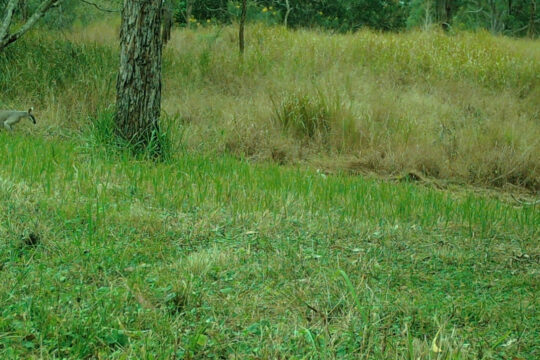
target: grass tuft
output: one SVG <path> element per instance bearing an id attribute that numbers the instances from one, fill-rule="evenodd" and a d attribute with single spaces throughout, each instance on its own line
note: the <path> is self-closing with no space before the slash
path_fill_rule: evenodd
<path id="1" fill-rule="evenodd" d="M 274 104 L 275 110 L 275 117 L 277 121 L 285 130 L 289 130 L 296 136 L 300 137 L 301 139 L 306 137 L 312 139 L 318 136 L 325 136 L 329 131 L 333 115 L 324 99 L 320 96 L 314 99 L 306 95 L 299 94 L 290 96 L 282 101 L 279 105 Z"/>
<path id="2" fill-rule="evenodd" d="M 120 136 L 118 134 L 114 117 L 115 116 L 114 109 L 110 108 L 99 113 L 97 117 L 93 119 L 89 119 L 89 124 L 86 129 L 82 132 L 81 140 L 83 141 L 83 146 L 88 148 L 88 151 L 97 151 L 101 150 L 109 153 L 114 156 L 130 154 L 136 158 L 144 160 L 163 161 L 169 160 L 175 151 L 166 125 L 176 121 L 167 117 L 162 120 L 165 126 L 161 126 L 159 131 L 153 131 L 149 143 L 143 146 L 139 144 L 127 141 Z M 181 132 L 177 132 L 178 135 L 182 136 Z"/>

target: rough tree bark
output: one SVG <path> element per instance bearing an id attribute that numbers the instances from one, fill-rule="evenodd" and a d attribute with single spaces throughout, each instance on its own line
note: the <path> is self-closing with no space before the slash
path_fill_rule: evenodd
<path id="1" fill-rule="evenodd" d="M 125 0 L 123 5 L 120 36 L 121 40 L 120 55 L 120 68 L 117 80 L 117 96 L 115 121 L 118 135 L 132 145 L 138 148 L 147 148 L 159 132 L 159 123 L 161 103 L 161 89 L 162 85 L 161 76 L 163 39 L 161 35 L 161 29 L 163 18 L 163 2 L 159 0 Z"/>
<path id="2" fill-rule="evenodd" d="M 13 19 L 13 14 L 15 9 L 19 3 L 19 0 L 9 0 L 9 1 L 4 10 L 3 18 L 0 25 L 0 52 L 4 50 L 9 45 L 16 41 L 35 25 L 50 9 L 60 4 L 64 0 L 43 0 L 38 7 L 32 16 L 26 20 L 26 22 L 14 33 L 10 33 L 10 29 Z"/>

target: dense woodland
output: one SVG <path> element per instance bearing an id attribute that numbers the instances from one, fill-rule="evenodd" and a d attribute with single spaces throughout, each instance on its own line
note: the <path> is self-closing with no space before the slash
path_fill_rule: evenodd
<path id="1" fill-rule="evenodd" d="M 259 21 L 271 24 L 285 23 L 291 27 L 317 27 L 342 32 L 355 31 L 365 27 L 378 30 L 397 31 L 418 27 L 441 27 L 448 31 L 485 29 L 494 34 L 502 34 L 510 36 L 525 36 L 536 37 L 540 32 L 540 7 L 535 0 L 255 0 L 248 2 L 248 21 Z M 221 0 L 170 0 L 168 5 L 174 12 L 176 21 L 181 25 L 202 26 L 215 22 L 228 23 L 236 21 L 240 15 L 241 1 Z M 47 24 L 56 27 L 67 27 L 77 20 L 88 21 L 101 13 L 119 11 L 122 1 L 118 0 L 61 1 L 55 10 L 48 15 Z M 26 18 L 31 15 L 40 2 L 39 0 L 25 0 L 20 2 L 15 16 Z M 0 6 L 4 6 L 9 0 L 0 0 Z M 91 7 L 95 12 L 89 11 Z"/>
<path id="2" fill-rule="evenodd" d="M 260 0 L 251 2 L 251 18 L 263 19 L 269 22 L 281 22 L 287 16 L 287 24 L 294 27 L 304 26 L 325 28 L 340 31 L 354 31 L 366 26 L 375 29 L 395 31 L 415 27 L 441 26 L 445 29 L 487 29 L 493 33 L 522 36 L 538 34 L 540 23 L 539 17 L 540 13 L 535 0 L 331 0 Z M 227 0 L 211 0 L 207 1 L 186 0 L 175 2 L 179 21 L 186 21 L 185 14 L 190 14 L 197 19 L 217 18 L 222 21 L 228 21 L 235 16 L 234 4 Z M 262 8 L 263 15 L 257 13 Z"/>

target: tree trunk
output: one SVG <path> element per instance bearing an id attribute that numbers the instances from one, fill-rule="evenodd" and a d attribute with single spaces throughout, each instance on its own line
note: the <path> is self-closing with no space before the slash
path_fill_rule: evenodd
<path id="1" fill-rule="evenodd" d="M 26 20 L 24 24 L 14 33 L 10 33 L 10 27 L 12 23 L 14 11 L 20 0 L 9 0 L 4 11 L 3 18 L 0 25 L 0 52 L 4 50 L 9 45 L 16 41 L 27 32 L 52 8 L 61 4 L 63 0 L 43 0 L 37 8 L 32 16 Z"/>
<path id="2" fill-rule="evenodd" d="M 116 123 L 118 135 L 138 149 L 147 149 L 159 133 L 159 123 L 161 103 L 161 77 L 163 41 L 161 35 L 162 10 L 163 2 L 159 0 L 124 0 L 120 37 L 121 44 L 120 51 L 120 68 L 117 80 Z M 155 144 L 159 146 L 159 142 Z"/>
<path id="3" fill-rule="evenodd" d="M 28 20 L 28 7 L 27 0 L 21 0 L 20 3 L 19 8 L 21 13 L 21 17 L 24 22 Z"/>
<path id="4" fill-rule="evenodd" d="M 491 0 L 489 1 L 490 9 L 490 31 L 494 34 L 498 33 L 499 26 L 498 25 L 498 20 L 496 4 L 495 0 Z"/>
<path id="5" fill-rule="evenodd" d="M 284 17 L 284 26 L 287 27 L 288 27 L 288 20 L 291 10 L 291 9 L 290 5 L 289 0 L 285 0 L 286 2 L 286 13 Z"/>
<path id="6" fill-rule="evenodd" d="M 191 25 L 190 21 L 192 14 L 193 0 L 188 0 L 186 3 L 186 10 L 185 15 L 186 27 L 188 28 L 192 27 L 189 25 Z"/>
<path id="7" fill-rule="evenodd" d="M 424 21 L 424 30 L 428 30 L 431 27 L 432 23 L 431 13 L 432 11 L 432 0 L 425 0 L 425 7 L 424 16 L 425 14 Z"/>
<path id="8" fill-rule="evenodd" d="M 453 5 L 453 0 L 446 0 L 445 3 L 445 30 L 449 30 L 450 28 L 451 22 L 452 24 L 453 9 L 454 3 Z"/>
<path id="9" fill-rule="evenodd" d="M 245 50 L 245 38 L 244 33 L 245 25 L 247 14 L 247 0 L 242 0 L 242 6 L 240 19 L 239 30 L 239 49 L 241 54 L 243 54 Z"/>
<path id="10" fill-rule="evenodd" d="M 535 25 L 536 5 L 536 0 L 531 0 L 530 3 L 530 17 L 529 22 L 528 35 L 530 38 L 534 38 L 535 34 Z"/>
<path id="11" fill-rule="evenodd" d="M 442 29 L 446 31 L 450 30 L 451 23 L 453 14 L 453 0 L 439 0 L 436 7 L 437 19 L 441 25 Z"/>

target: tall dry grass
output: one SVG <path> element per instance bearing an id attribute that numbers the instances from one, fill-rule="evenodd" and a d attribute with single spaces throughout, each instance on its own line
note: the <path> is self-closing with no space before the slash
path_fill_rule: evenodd
<path id="1" fill-rule="evenodd" d="M 210 153 L 228 152 L 255 160 L 273 160 L 282 163 L 310 162 L 326 168 L 373 172 L 389 175 L 413 172 L 453 182 L 493 186 L 512 184 L 535 190 L 540 189 L 540 48 L 538 41 L 501 38 L 484 33 L 462 33 L 452 36 L 435 32 L 414 32 L 403 34 L 383 34 L 366 31 L 338 36 L 314 31 L 289 31 L 283 28 L 252 25 L 247 30 L 247 51 L 242 59 L 237 53 L 235 27 L 212 27 L 175 31 L 165 55 L 163 106 L 171 136 L 189 150 Z M 16 56 L 2 55 L 1 69 L 13 70 L 10 75 L 1 74 L 2 103 L 12 105 L 38 102 L 48 134 L 67 127 L 78 129 L 113 103 L 117 50 L 116 23 L 76 28 L 62 39 L 50 34 L 37 34 L 14 47 Z M 26 55 L 42 50 L 37 58 Z M 17 76 L 16 86 L 9 86 Z"/>
<path id="2" fill-rule="evenodd" d="M 455 181 L 499 186 L 510 183 L 538 189 L 540 177 L 540 92 L 539 88 L 540 52 L 537 41 L 497 38 L 485 33 L 473 34 L 465 33 L 450 37 L 441 33 L 380 34 L 367 31 L 348 35 L 331 35 L 309 31 L 290 32 L 284 29 L 255 26 L 249 30 L 249 51 L 241 61 L 236 53 L 234 28 L 181 31 L 175 34 L 170 48 L 167 67 L 179 72 L 167 76 L 165 110 L 178 114 L 188 122 L 190 146 L 200 149 L 222 149 L 244 156 L 290 162 L 301 160 L 320 161 L 322 154 L 327 160 L 322 165 L 393 174 L 412 171 Z"/>

